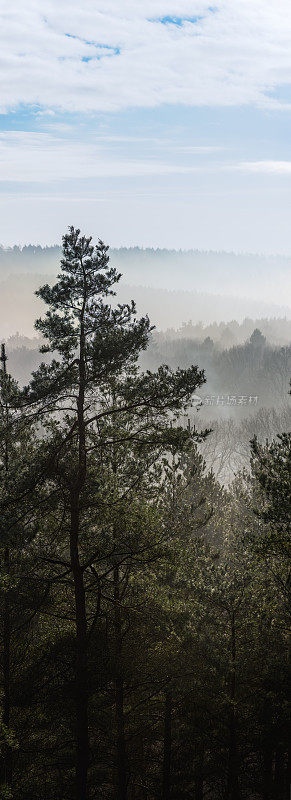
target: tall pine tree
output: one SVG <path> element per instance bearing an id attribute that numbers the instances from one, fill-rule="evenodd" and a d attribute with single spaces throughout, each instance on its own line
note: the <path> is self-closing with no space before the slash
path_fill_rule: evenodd
<path id="1" fill-rule="evenodd" d="M 39 470 L 51 480 L 57 480 L 61 470 L 66 472 L 67 502 L 70 517 L 69 534 L 70 565 L 74 587 L 76 643 L 75 696 L 76 710 L 76 800 L 87 800 L 87 774 L 89 761 L 87 647 L 88 643 L 85 576 L 86 565 L 82 560 L 82 517 L 92 450 L 98 446 L 98 436 L 104 420 L 111 416 L 117 419 L 119 413 L 145 414 L 150 410 L 161 417 L 181 411 L 190 402 L 192 394 L 204 381 L 204 374 L 194 367 L 174 373 L 166 367 L 161 367 L 157 373 L 131 376 L 125 386 L 122 403 L 117 407 L 115 402 L 105 409 L 102 403 L 102 394 L 112 379 L 126 374 L 137 362 L 140 352 L 148 345 L 150 330 L 149 318 L 136 319 L 134 303 L 112 306 L 107 299 L 114 294 L 114 286 L 121 277 L 109 264 L 108 249 L 100 240 L 94 249 L 90 239 L 80 235 L 80 231 L 71 227 L 68 234 L 63 237 L 63 255 L 60 274 L 54 287 L 44 285 L 36 294 L 49 306 L 45 318 L 37 320 L 36 327 L 46 341 L 41 352 L 57 354 L 49 364 L 42 364 L 33 375 L 30 385 L 23 392 L 22 403 L 30 415 L 46 425 L 47 434 L 45 455 Z"/>

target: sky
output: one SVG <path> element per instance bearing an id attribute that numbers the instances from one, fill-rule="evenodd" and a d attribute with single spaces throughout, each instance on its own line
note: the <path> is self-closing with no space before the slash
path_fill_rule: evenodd
<path id="1" fill-rule="evenodd" d="M 142 246 L 291 254 L 291 0 L 219 0 L 211 5 L 204 0 L 81 0 L 28 0 L 0 1 L 0 243 L 5 245 L 30 243 L 50 244 L 59 242 L 68 225 L 73 224 L 114 246 Z"/>

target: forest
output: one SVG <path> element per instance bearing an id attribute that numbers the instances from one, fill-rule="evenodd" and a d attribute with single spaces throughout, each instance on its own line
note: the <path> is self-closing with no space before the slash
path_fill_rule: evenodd
<path id="1" fill-rule="evenodd" d="M 208 469 L 212 469 L 219 481 L 229 485 L 238 470 L 248 469 L 250 461 L 250 441 L 256 433 L 261 441 L 274 438 L 278 431 L 290 429 L 290 407 L 289 384 L 291 372 L 291 322 L 287 319 L 257 319 L 246 318 L 240 324 L 234 320 L 228 323 L 213 323 L 208 325 L 187 323 L 177 330 L 151 331 L 147 348 L 139 354 L 139 364 L 142 369 L 156 370 L 165 363 L 173 369 L 179 367 L 188 368 L 192 363 L 203 365 L 206 381 L 198 390 L 199 402 L 188 409 L 183 421 L 184 425 L 197 423 L 197 410 L 200 425 L 211 428 L 211 435 L 204 440 L 200 449 Z M 22 387 L 29 380 L 31 372 L 37 369 L 43 357 L 49 361 L 51 354 L 42 355 L 39 351 L 42 340 L 40 336 L 26 337 L 19 334 L 6 337 L 11 372 Z"/>
<path id="2" fill-rule="evenodd" d="M 281 340 L 270 334 L 272 323 L 246 322 L 242 333 L 234 324 L 231 342 L 201 324 L 199 336 L 192 323 L 177 332 L 155 332 L 147 315 L 139 317 L 134 301 L 117 302 L 115 296 L 121 277 L 101 239 L 95 244 L 72 226 L 64 236 L 59 271 L 55 284 L 44 283 L 36 292 L 43 312 L 35 324 L 37 338 L 2 343 L 0 376 L 1 676 L 0 800 L 289 800 L 290 766 L 289 676 L 290 672 L 290 581 L 291 435 L 289 431 L 290 353 L 287 321 L 281 323 Z M 257 403 L 230 409 L 210 399 L 220 397 L 257 397 Z"/>

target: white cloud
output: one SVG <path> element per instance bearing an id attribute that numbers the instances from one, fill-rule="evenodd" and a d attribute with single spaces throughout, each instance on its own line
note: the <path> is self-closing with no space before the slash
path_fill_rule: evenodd
<path id="1" fill-rule="evenodd" d="M 1 47 L 0 64 L 2 75 L 0 106 L 3 111 L 25 104 L 33 104 L 41 108 L 89 112 L 120 109 L 128 107 L 150 107 L 165 103 L 181 103 L 191 105 L 226 105 L 248 104 L 277 108 L 281 103 L 273 94 L 278 86 L 291 83 L 291 0 L 218 0 L 210 10 L 207 0 L 121 0 L 45 0 L 16 0 L 0 12 Z M 179 25 L 160 20 L 171 17 L 179 18 Z"/>
<path id="2" fill-rule="evenodd" d="M 254 173 L 276 174 L 283 175 L 291 175 L 291 161 L 269 160 L 263 160 L 261 161 L 256 161 L 244 162 L 238 165 L 238 168 L 242 170 Z"/>

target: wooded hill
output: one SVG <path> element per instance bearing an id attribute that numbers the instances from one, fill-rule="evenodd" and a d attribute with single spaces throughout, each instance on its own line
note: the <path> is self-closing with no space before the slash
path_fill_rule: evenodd
<path id="1" fill-rule="evenodd" d="M 258 318 L 275 317 L 291 319 L 291 309 L 289 300 L 291 292 L 290 279 L 291 272 L 290 259 L 279 256 L 270 257 L 244 254 L 161 250 L 134 248 L 110 249 L 111 262 L 123 276 L 123 282 L 117 287 L 121 302 L 126 302 L 129 296 L 134 296 L 141 314 L 150 313 L 153 323 L 160 329 L 177 328 L 191 319 L 197 323 L 200 319 L 205 324 L 216 322 L 237 320 L 241 322 L 245 317 Z M 33 293 L 41 281 L 55 279 L 61 254 L 60 248 L 56 246 L 43 248 L 30 245 L 22 248 L 0 249 L 0 271 L 2 282 L 0 295 L 1 305 L 1 335 L 6 336 L 18 330 L 26 335 L 32 335 L 32 320 L 41 312 L 33 297 Z M 20 320 L 18 327 L 11 328 L 5 298 L 10 298 L 9 306 L 15 309 L 14 318 Z"/>

